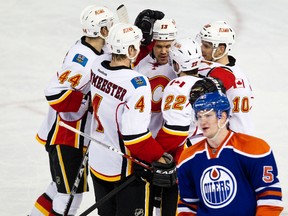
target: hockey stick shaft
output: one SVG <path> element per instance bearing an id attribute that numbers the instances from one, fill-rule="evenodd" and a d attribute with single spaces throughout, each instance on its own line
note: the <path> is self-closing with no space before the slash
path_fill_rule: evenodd
<path id="1" fill-rule="evenodd" d="M 87 164 L 88 160 L 88 155 L 89 151 L 90 141 L 87 146 L 87 148 L 83 157 L 81 164 L 77 173 L 77 175 L 70 193 L 69 199 L 68 201 L 63 215 L 66 216 L 67 216 L 73 201 L 74 197 L 76 193 L 80 182 Z M 60 123 L 59 124 L 60 126 Z"/>
<path id="2" fill-rule="evenodd" d="M 115 195 L 124 188 L 136 179 L 136 176 L 132 175 L 132 176 L 120 185 L 111 191 L 107 194 L 101 199 L 94 204 L 85 211 L 78 216 L 87 216 L 89 214 L 104 203 L 105 202 Z"/>
<path id="3" fill-rule="evenodd" d="M 125 23 L 129 23 L 128 11 L 127 10 L 126 6 L 123 4 L 121 4 L 116 10 L 117 15 L 119 20 L 119 22 Z"/>
<path id="4" fill-rule="evenodd" d="M 149 170 L 152 170 L 152 168 L 148 165 L 126 154 L 125 154 L 112 146 L 108 145 L 97 140 L 87 134 L 82 132 L 71 126 L 61 121 L 60 120 L 59 125 L 64 127 L 88 139 L 105 147 L 114 152 L 115 152 L 125 158 L 132 161 L 137 164 Z"/>

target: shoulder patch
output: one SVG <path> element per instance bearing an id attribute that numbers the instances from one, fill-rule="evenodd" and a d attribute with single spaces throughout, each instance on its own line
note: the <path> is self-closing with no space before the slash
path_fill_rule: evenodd
<path id="1" fill-rule="evenodd" d="M 138 87 L 145 86 L 147 85 L 145 79 L 141 76 L 140 76 L 133 78 L 131 81 L 131 82 L 136 90 Z"/>
<path id="2" fill-rule="evenodd" d="M 72 62 L 74 62 L 78 63 L 84 67 L 85 67 L 88 61 L 88 58 L 83 55 L 79 54 L 76 54 L 73 59 Z"/>

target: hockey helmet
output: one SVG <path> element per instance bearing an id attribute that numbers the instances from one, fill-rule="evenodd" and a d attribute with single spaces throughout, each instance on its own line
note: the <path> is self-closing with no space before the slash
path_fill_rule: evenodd
<path id="1" fill-rule="evenodd" d="M 230 110 L 230 104 L 228 99 L 225 94 L 218 92 L 210 92 L 212 93 L 207 93 L 203 95 L 202 95 L 197 99 L 193 105 L 193 108 L 195 112 L 195 117 L 197 120 L 197 113 L 201 111 L 215 111 L 218 119 L 222 118 L 221 117 L 222 112 L 226 112 L 227 114 L 227 116 L 229 116 Z"/>
<path id="2" fill-rule="evenodd" d="M 99 36 L 105 39 L 101 33 L 100 31 L 102 26 L 103 27 L 107 27 L 108 30 L 112 27 L 114 19 L 114 15 L 112 11 L 105 7 L 100 7 L 95 5 L 91 5 L 91 6 L 86 7 L 82 12 L 80 16 L 80 21 L 84 35 L 90 37 L 97 37 Z"/>
<path id="3" fill-rule="evenodd" d="M 154 22 L 153 33 L 153 39 L 156 40 L 166 41 L 169 40 L 175 40 L 177 34 L 177 30 L 175 21 L 172 19 L 168 19 L 164 18 L 160 20 L 156 20 L 155 24 Z"/>
<path id="4" fill-rule="evenodd" d="M 129 46 L 133 45 L 135 49 L 139 52 L 140 50 L 140 42 L 142 39 L 142 33 L 140 29 L 136 26 L 131 24 L 121 23 L 117 23 L 111 28 L 108 35 L 107 42 L 110 45 L 112 53 L 119 54 L 123 54 L 128 56 L 129 58 L 128 50 Z"/>
<path id="5" fill-rule="evenodd" d="M 225 44 L 226 46 L 225 54 L 224 55 L 231 51 L 232 47 L 235 42 L 235 33 L 233 29 L 224 21 L 215 21 L 208 24 L 203 27 L 198 35 L 202 41 L 206 41 L 212 43 L 213 47 L 213 48 L 217 48 L 220 44 Z"/>
<path id="6" fill-rule="evenodd" d="M 177 72 L 173 66 L 174 73 L 178 74 L 182 71 L 189 71 L 198 68 L 202 58 L 200 45 L 196 42 L 189 38 L 185 38 L 187 39 L 181 39 L 173 41 L 170 48 L 169 53 L 170 62 L 173 63 L 173 61 L 177 63 L 179 66 L 179 68 Z"/>

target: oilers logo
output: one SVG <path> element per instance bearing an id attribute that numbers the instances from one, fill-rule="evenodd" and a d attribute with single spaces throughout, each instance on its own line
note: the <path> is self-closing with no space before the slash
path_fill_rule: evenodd
<path id="1" fill-rule="evenodd" d="M 208 168 L 204 171 L 200 180 L 201 193 L 203 200 L 208 207 L 216 209 L 225 207 L 226 206 L 233 201 L 237 191 L 237 184 L 236 180 L 234 176 L 229 170 L 222 166 L 213 166 Z"/>

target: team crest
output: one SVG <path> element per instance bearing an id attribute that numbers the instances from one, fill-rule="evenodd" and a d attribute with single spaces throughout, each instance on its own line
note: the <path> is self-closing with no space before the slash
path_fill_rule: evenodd
<path id="1" fill-rule="evenodd" d="M 131 81 L 131 82 L 136 90 L 138 87 L 145 86 L 147 85 L 145 79 L 141 76 L 140 76 L 133 78 Z"/>
<path id="2" fill-rule="evenodd" d="M 78 54 L 76 54 L 73 59 L 72 62 L 74 62 L 78 63 L 84 67 L 85 67 L 88 61 L 88 57 L 87 59 L 84 55 Z"/>
<path id="3" fill-rule="evenodd" d="M 200 182 L 201 192 L 201 193 L 203 200 L 208 207 L 215 209 L 222 208 L 228 205 L 228 204 L 232 202 L 235 197 L 237 190 L 237 183 L 235 177 L 231 171 L 224 167 L 220 166 L 213 166 L 208 168 L 203 172 Z"/>

